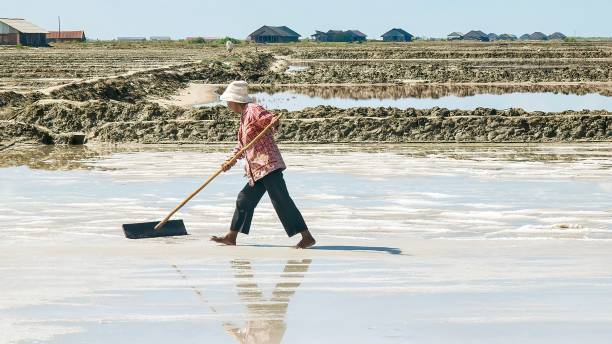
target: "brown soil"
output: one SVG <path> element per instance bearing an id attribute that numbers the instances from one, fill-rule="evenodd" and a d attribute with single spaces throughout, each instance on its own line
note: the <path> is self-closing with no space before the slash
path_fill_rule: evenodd
<path id="1" fill-rule="evenodd" d="M 504 110 L 484 109 L 466 111 L 435 108 L 425 110 L 407 109 L 369 108 L 341 109 L 329 107 L 318 107 L 289 113 L 278 136 L 280 141 L 297 142 L 539 142 L 586 141 L 606 141 L 612 139 L 612 115 L 606 111 L 568 111 L 560 113 L 526 112 L 519 109 Z M 197 143 L 234 141 L 237 127 L 237 117 L 224 107 L 193 109 L 174 107 L 166 108 L 154 103 L 132 103 L 95 101 L 82 104 L 67 103 L 34 104 L 15 112 L 13 121 L 0 121 L 0 142 L 18 138 L 33 139 L 43 143 L 67 143 L 73 137 L 68 133 L 85 132 L 89 141 L 108 142 L 168 143 L 173 142 Z"/>
<path id="2" fill-rule="evenodd" d="M 157 67 L 143 71 L 86 80 L 59 86 L 42 93 L 0 92 L 0 142 L 7 143 L 26 140 L 49 144 L 78 142 L 82 132 L 90 142 L 138 142 L 142 143 L 185 142 L 193 143 L 234 141 L 237 118 L 223 107 L 197 109 L 188 107 L 210 93 L 211 84 L 223 84 L 240 79 L 256 84 L 310 84 L 307 94 L 327 97 L 336 95 L 316 85 L 323 83 L 358 84 L 402 84 L 408 80 L 437 83 L 433 85 L 417 84 L 384 88 L 346 88 L 351 97 L 370 97 L 375 93 L 391 97 L 420 96 L 469 95 L 481 92 L 500 93 L 512 91 L 512 87 L 522 87 L 534 92 L 548 90 L 582 94 L 594 91 L 609 96 L 612 71 L 609 55 L 610 43 L 586 43 L 581 45 L 510 45 L 506 55 L 523 54 L 517 61 L 502 61 L 490 60 L 498 51 L 490 46 L 469 44 L 461 45 L 440 44 L 390 45 L 384 48 L 380 45 L 354 45 L 343 47 L 272 46 L 253 54 L 248 47 L 238 54 L 197 62 L 187 62 L 168 67 Z M 611 141 L 612 137 L 609 111 L 592 111 L 553 113 L 527 112 L 517 109 L 508 110 L 482 109 L 471 111 L 456 111 L 444 109 L 408 110 L 374 108 L 338 109 L 327 106 L 289 113 L 279 137 L 281 141 L 296 142 L 550 142 L 571 141 Z M 410 54 L 420 51 L 447 58 L 469 52 L 483 60 L 397 61 L 311 62 L 311 69 L 285 74 L 286 63 L 278 63 L 272 54 L 304 57 L 309 48 L 314 53 L 360 54 L 369 58 Z M 67 72 L 45 72 L 41 66 L 36 76 L 67 77 Z M 521 58 L 537 54 L 536 58 L 558 58 L 539 64 Z M 560 60 L 568 57 L 602 58 L 595 62 Z M 14 78 L 21 77 L 16 68 L 3 71 Z M 36 52 L 26 49 L 31 63 L 35 63 Z M 122 74 L 128 67 L 99 73 Z M 555 85 L 531 84 L 545 81 Z M 460 82 L 466 85 L 452 85 L 447 82 Z M 0 56 L 7 51 L 0 49 Z"/>

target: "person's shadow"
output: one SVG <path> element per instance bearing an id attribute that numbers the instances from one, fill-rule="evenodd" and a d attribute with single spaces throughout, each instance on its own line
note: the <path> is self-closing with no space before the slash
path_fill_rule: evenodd
<path id="1" fill-rule="evenodd" d="M 240 344 L 266 344 L 281 343 L 287 327 L 285 318 L 290 300 L 300 285 L 305 273 L 307 272 L 312 261 L 308 259 L 302 260 L 288 260 L 280 277 L 284 280 L 276 284 L 270 298 L 265 298 L 262 291 L 254 280 L 250 260 L 236 260 L 231 263 L 235 273 L 236 285 L 239 297 L 246 306 L 248 313 L 245 326 L 236 326 L 229 322 L 224 323 L 223 328 Z"/>
<path id="2" fill-rule="evenodd" d="M 308 249 L 309 250 L 339 251 L 350 251 L 373 252 L 377 252 L 386 253 L 394 255 L 405 255 L 401 249 L 392 247 L 364 246 L 340 245 L 334 245 L 332 246 L 315 246 Z M 243 246 L 255 247 L 270 248 L 289 248 L 290 246 L 277 245 L 259 244 L 252 244 L 250 245 L 240 245 Z"/>
<path id="3" fill-rule="evenodd" d="M 310 248 L 314 250 L 338 251 L 360 251 L 377 252 L 381 252 L 388 253 L 394 255 L 402 255 L 402 251 L 398 248 L 386 247 L 364 246 L 349 246 L 338 245 L 334 246 L 317 246 Z"/>

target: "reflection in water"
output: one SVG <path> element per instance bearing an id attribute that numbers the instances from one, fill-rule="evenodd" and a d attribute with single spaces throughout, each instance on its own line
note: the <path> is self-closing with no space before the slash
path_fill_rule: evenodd
<path id="1" fill-rule="evenodd" d="M 0 154 L 0 168 L 4 168 L 25 166 L 35 170 L 63 171 L 74 170 L 125 170 L 138 167 L 135 163 L 154 158 L 153 154 L 159 154 L 157 165 L 168 161 L 169 169 L 175 170 L 176 161 L 180 161 L 183 168 L 193 165 L 197 169 L 207 165 L 206 155 L 216 153 L 225 153 L 231 150 L 231 145 L 217 144 L 219 145 L 190 145 L 78 146 L 44 146 L 40 145 L 17 147 Z M 455 160 L 484 160 L 550 162 L 570 162 L 579 160 L 587 156 L 591 159 L 610 159 L 609 145 L 592 143 L 588 144 L 561 144 L 554 146 L 543 144 L 434 144 L 368 144 L 361 145 L 349 144 L 305 145 L 283 145 L 283 149 L 286 153 L 313 156 L 323 156 L 344 155 L 348 153 L 390 153 L 409 158 L 426 158 L 432 156 L 445 157 Z M 109 163 L 111 159 L 120 160 L 118 164 Z M 192 153 L 201 154 L 197 159 L 193 159 Z M 129 154 L 129 160 L 125 157 L 121 158 L 119 154 Z M 210 164 L 217 162 L 212 154 Z"/>
<path id="2" fill-rule="evenodd" d="M 461 110 L 474 110 L 478 108 L 503 109 L 514 108 L 529 111 L 560 112 L 564 111 L 601 110 L 612 111 L 612 98 L 592 93 L 584 95 L 564 94 L 545 92 L 490 94 L 477 94 L 473 96 L 447 96 L 439 98 L 423 98 L 407 97 L 394 99 L 388 98 L 378 98 L 354 99 L 337 97 L 332 99 L 306 95 L 300 92 L 285 91 L 271 94 L 261 92 L 252 94 L 253 98 L 260 104 L 269 109 L 274 110 L 282 109 L 290 111 L 299 111 L 309 108 L 314 108 L 324 106 L 329 106 L 342 109 L 363 108 L 428 109 L 437 107 L 442 108 Z"/>
<path id="3" fill-rule="evenodd" d="M 103 167 L 93 164 L 93 162 L 109 158 L 114 154 L 127 153 L 131 154 L 142 153 L 169 152 L 174 151 L 179 152 L 198 152 L 211 153 L 232 151 L 224 144 L 208 145 L 177 145 L 167 145 L 89 145 L 75 146 L 59 145 L 55 146 L 49 145 L 30 145 L 16 146 L 0 153 L 0 168 L 4 168 L 26 166 L 34 170 L 62 171 L 75 170 L 90 170 L 95 169 L 100 170 L 119 169 L 119 167 Z"/>
<path id="4" fill-rule="evenodd" d="M 280 277 L 284 280 L 277 283 L 270 298 L 265 298 L 263 293 L 255 281 L 251 266 L 251 262 L 247 260 L 236 260 L 231 263 L 235 273 L 236 285 L 240 299 L 246 305 L 248 313 L 245 327 L 240 327 L 230 323 L 225 323 L 224 327 L 238 343 L 261 344 L 280 343 L 287 328 L 285 318 L 290 300 L 300 285 L 304 275 L 308 270 L 312 261 L 308 259 L 302 260 L 288 260 Z"/>
<path id="5" fill-rule="evenodd" d="M 94 150 L 85 146 L 46 146 L 36 145 L 34 146 L 26 146 L 11 149 L 1 153 L 0 158 L 0 168 L 4 168 L 16 166 L 26 166 L 32 169 L 43 170 L 76 170 L 91 169 L 84 162 L 88 159 L 98 158 L 112 153 L 112 148 Z"/>
<path id="6" fill-rule="evenodd" d="M 255 100 L 269 109 L 285 109 L 291 111 L 296 111 L 319 106 L 331 106 L 345 109 L 359 107 L 377 108 L 382 107 L 390 107 L 402 109 L 413 108 L 423 109 L 437 107 L 453 109 L 472 110 L 480 107 L 497 109 L 520 108 L 529 111 L 559 112 L 569 110 L 579 111 L 584 109 L 612 111 L 612 83 L 600 84 L 558 85 L 543 84 L 503 85 L 425 84 L 395 85 L 328 85 L 254 86 L 250 89 Z M 194 107 L 212 107 L 225 105 L 221 100 L 204 104 L 199 104 Z"/>
<path id="7" fill-rule="evenodd" d="M 231 265 L 233 269 L 239 297 L 242 303 L 246 305 L 247 309 L 246 323 L 244 327 L 237 326 L 231 322 L 224 322 L 222 327 L 240 344 L 262 344 L 281 343 L 287 327 L 285 319 L 290 300 L 298 289 L 305 274 L 308 270 L 312 261 L 311 259 L 295 260 L 288 260 L 280 276 L 282 281 L 276 284 L 270 298 L 265 298 L 263 292 L 255 281 L 250 260 L 232 260 Z M 203 293 L 193 285 L 193 290 L 202 301 L 207 304 L 213 313 L 219 314 L 218 310 L 205 298 Z M 185 281 L 189 278 L 175 265 L 171 265 Z"/>
<path id="8" fill-rule="evenodd" d="M 360 85 L 338 86 L 254 86 L 250 88 L 253 92 L 266 93 L 270 95 L 282 92 L 291 92 L 326 99 L 336 98 L 347 99 L 388 99 L 417 98 L 422 99 L 427 98 L 436 99 L 449 96 L 468 97 L 480 94 L 492 94 L 499 95 L 513 93 L 550 93 L 572 95 L 583 95 L 595 93 L 605 96 L 612 97 L 612 84 L 592 85 L 543 85 L 539 84 L 531 85 L 468 85 L 446 84 L 412 84 L 410 85 L 370 85 L 366 86 Z"/>

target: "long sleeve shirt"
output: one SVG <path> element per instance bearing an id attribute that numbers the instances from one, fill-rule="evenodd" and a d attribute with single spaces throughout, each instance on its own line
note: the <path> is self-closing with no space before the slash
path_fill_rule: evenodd
<path id="1" fill-rule="evenodd" d="M 285 170 L 286 166 L 274 138 L 275 128 L 266 134 L 255 144 L 244 153 L 239 159 L 246 158 L 245 171 L 246 169 L 246 176 L 251 186 L 257 181 L 274 171 L 280 169 Z M 240 124 L 238 132 L 238 143 L 234 150 L 234 154 L 250 143 L 262 131 L 271 123 L 275 116 L 260 105 L 252 103 L 248 103 L 245 107 L 240 120 Z"/>

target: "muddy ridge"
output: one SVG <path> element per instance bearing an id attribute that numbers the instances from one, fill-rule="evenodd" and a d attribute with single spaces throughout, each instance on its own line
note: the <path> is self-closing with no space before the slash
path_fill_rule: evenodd
<path id="1" fill-rule="evenodd" d="M 224 107 L 204 108 L 200 109 L 159 104 L 152 101 L 153 97 L 169 97 L 193 82 L 220 84 L 240 79 L 255 83 L 274 83 L 279 81 L 328 82 L 388 82 L 410 77 L 455 79 L 502 80 L 523 75 L 530 78 L 536 75 L 550 77 L 600 79 L 611 80 L 610 69 L 593 68 L 577 71 L 573 75 L 571 69 L 526 69 L 508 73 L 498 68 L 488 69 L 467 64 L 458 69 L 452 64 L 430 65 L 426 71 L 420 70 L 425 65 L 360 63 L 356 69 L 353 64 L 316 64 L 310 69 L 289 75 L 273 67 L 277 60 L 268 52 L 238 54 L 227 59 L 185 64 L 101 79 L 77 82 L 56 88 L 46 93 L 38 92 L 24 94 L 13 92 L 0 92 L 0 142 L 28 141 L 46 144 L 73 144 L 85 141 L 106 142 L 170 143 L 175 142 L 201 143 L 234 141 L 238 117 Z M 465 111 L 435 108 L 426 110 L 382 108 L 364 108 L 342 109 L 322 106 L 288 113 L 279 137 L 280 141 L 295 142 L 551 142 L 576 141 L 611 141 L 610 113 L 606 111 L 570 111 L 559 113 L 527 112 L 519 109 L 502 110 L 484 109 Z M 416 87 L 387 92 L 426 93 L 430 90 Z M 452 91 L 442 86 L 441 94 Z M 458 92 L 473 92 L 468 88 Z M 315 87 L 312 92 L 323 92 Z"/>
<path id="2" fill-rule="evenodd" d="M 477 58 L 550 59 L 559 59 L 612 58 L 612 42 L 583 42 L 577 43 L 555 42 L 496 42 L 490 43 L 468 42 L 415 42 L 407 44 L 357 45 L 348 45 L 336 47 L 330 47 L 322 45 L 313 45 L 305 47 L 294 47 L 291 57 L 305 59 L 454 59 Z"/>
<path id="3" fill-rule="evenodd" d="M 240 79 L 256 83 L 264 79 L 274 78 L 275 73 L 269 70 L 274 58 L 270 53 L 262 53 L 254 54 L 248 53 L 240 56 L 231 63 L 225 63 L 218 61 L 204 61 L 200 63 L 190 63 L 172 67 L 168 67 L 133 73 L 127 75 L 70 83 L 66 85 L 57 87 L 46 94 L 41 92 L 19 93 L 11 91 L 0 92 L 0 107 L 22 107 L 42 99 L 81 101 L 102 100 L 112 100 L 133 103 L 155 97 L 167 97 L 186 87 L 188 82 L 193 81 L 216 84 Z"/>
<path id="4" fill-rule="evenodd" d="M 482 94 L 532 93 L 550 92 L 554 93 L 583 95 L 595 93 L 604 96 L 612 96 L 612 84 L 594 85 L 583 84 L 569 85 L 546 85 L 536 84 L 514 85 L 486 85 L 438 84 L 412 84 L 408 85 L 368 85 L 364 86 L 350 85 L 339 87 L 326 87 L 306 85 L 282 86 L 252 86 L 251 91 L 256 92 L 264 92 L 270 94 L 281 92 L 294 92 L 312 97 L 319 97 L 325 99 L 339 98 L 358 99 L 391 99 L 414 98 L 439 98 L 449 96 L 467 97 Z"/>
<path id="5" fill-rule="evenodd" d="M 268 82 L 291 83 L 307 83 L 311 84 L 328 83 L 401 83 L 408 81 L 419 81 L 445 83 L 450 82 L 461 83 L 526 82 L 607 82 L 612 80 L 612 64 L 608 63 L 576 64 L 556 64 L 536 66 L 517 64 L 500 65 L 496 63 L 490 64 L 482 62 L 378 62 L 356 62 L 344 62 L 309 63 L 309 69 L 289 74 L 283 74 L 276 77 Z"/>
<path id="6" fill-rule="evenodd" d="M 329 143 L 336 142 L 549 142 L 580 141 L 608 141 L 612 139 L 612 117 L 609 111 L 569 111 L 558 113 L 528 112 L 518 109 L 503 110 L 487 109 L 478 109 L 470 111 L 438 108 L 419 110 L 415 109 L 365 108 L 342 109 L 322 106 L 293 112 L 279 111 L 288 113 L 278 136 L 280 141 Z M 224 107 L 193 109 L 174 107 L 165 107 L 152 103 L 131 103 L 94 101 L 84 103 L 68 103 L 34 104 L 14 112 L 12 121 L 0 121 L 0 141 L 18 138 L 23 138 L 42 143 L 67 143 L 73 138 L 69 133 L 84 132 L 88 141 L 104 142 L 167 143 L 173 142 L 200 143 L 234 141 L 239 118 Z"/>

